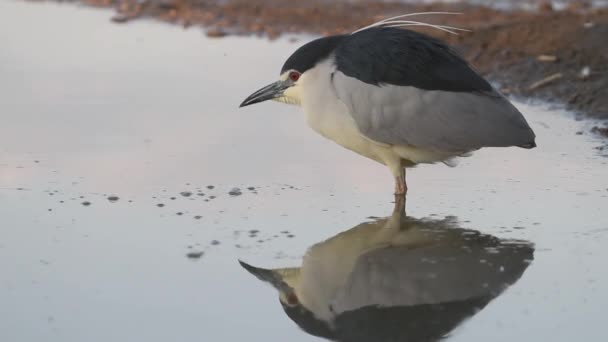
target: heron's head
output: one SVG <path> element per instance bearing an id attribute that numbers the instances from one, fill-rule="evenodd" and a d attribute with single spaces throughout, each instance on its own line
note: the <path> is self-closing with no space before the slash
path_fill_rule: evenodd
<path id="1" fill-rule="evenodd" d="M 279 80 L 258 90 L 245 99 L 240 106 L 242 107 L 268 100 L 272 100 L 285 103 L 299 105 L 303 102 L 301 94 L 302 88 L 307 86 L 307 79 L 311 70 L 321 62 L 326 60 L 345 36 L 337 35 L 317 39 L 302 46 L 293 53 L 285 62 L 281 70 Z"/>
<path id="2" fill-rule="evenodd" d="M 288 268 L 270 269 L 258 268 L 241 261 L 239 261 L 240 265 L 250 273 L 260 280 L 270 284 L 279 292 L 279 299 L 283 305 L 291 307 L 299 305 L 300 303 L 295 289 L 299 280 L 299 268 Z"/>

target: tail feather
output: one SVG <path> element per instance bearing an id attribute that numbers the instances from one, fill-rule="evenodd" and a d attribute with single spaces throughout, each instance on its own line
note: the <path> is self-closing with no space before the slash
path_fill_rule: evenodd
<path id="1" fill-rule="evenodd" d="M 536 141 L 532 141 L 526 144 L 520 145 L 517 146 L 519 147 L 527 149 L 531 149 L 537 147 L 536 143 L 534 142 Z"/>

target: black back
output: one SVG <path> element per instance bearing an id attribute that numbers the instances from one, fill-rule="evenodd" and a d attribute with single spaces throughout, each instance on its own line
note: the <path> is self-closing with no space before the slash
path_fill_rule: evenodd
<path id="1" fill-rule="evenodd" d="M 350 35 L 341 35 L 322 38 L 309 42 L 294 52 L 285 63 L 281 72 L 292 69 L 304 72 L 334 53 L 337 69 L 348 76 L 356 78 L 365 83 L 376 85 L 388 84 L 402 86 L 412 86 L 422 89 L 461 92 L 492 92 L 492 86 L 473 70 L 471 66 L 451 47 L 439 40 L 418 32 L 396 28 L 372 28 Z"/>
<path id="2" fill-rule="evenodd" d="M 348 76 L 354 77 L 366 83 L 378 85 L 383 83 L 404 86 L 411 86 L 428 90 L 438 90 L 464 92 L 483 91 L 492 91 L 490 84 L 475 72 L 463 58 L 453 49 L 446 44 L 432 37 L 413 31 L 395 28 L 372 28 L 349 36 L 337 48 L 335 54 L 338 69 Z"/>

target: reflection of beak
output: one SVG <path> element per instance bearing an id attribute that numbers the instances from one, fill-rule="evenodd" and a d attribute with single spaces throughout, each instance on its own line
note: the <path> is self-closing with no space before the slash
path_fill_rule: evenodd
<path id="1" fill-rule="evenodd" d="M 285 89 L 289 88 L 289 85 L 284 81 L 280 80 L 260 89 L 252 94 L 248 97 L 241 103 L 239 107 L 242 107 L 272 99 L 282 96 Z"/>
<path id="2" fill-rule="evenodd" d="M 272 270 L 255 267 L 248 264 L 239 260 L 240 265 L 244 268 L 250 273 L 259 279 L 270 284 L 279 291 L 289 296 L 294 293 L 294 290 L 284 281 L 282 277 L 279 273 Z"/>

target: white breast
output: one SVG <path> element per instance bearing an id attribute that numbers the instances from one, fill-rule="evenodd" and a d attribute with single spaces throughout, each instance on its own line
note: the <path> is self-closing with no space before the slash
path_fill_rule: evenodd
<path id="1" fill-rule="evenodd" d="M 329 58 L 304 74 L 300 81 L 301 85 L 300 94 L 302 98 L 302 105 L 308 125 L 318 133 L 346 148 L 379 162 L 384 163 L 378 152 L 388 147 L 381 144 L 375 143 L 361 135 L 352 116 L 348 112 L 347 106 L 338 99 L 331 85 L 331 73 L 336 69 Z"/>
<path id="2" fill-rule="evenodd" d="M 322 62 L 302 75 L 299 82 L 298 91 L 308 125 L 314 130 L 323 136 L 350 150 L 388 166 L 392 169 L 394 173 L 399 174 L 403 159 L 416 163 L 432 163 L 446 160 L 454 156 L 454 154 L 421 149 L 413 146 L 395 146 L 374 141 L 361 134 L 347 107 L 337 96 L 331 80 L 332 74 L 336 69 L 332 58 L 328 58 L 326 61 Z"/>

